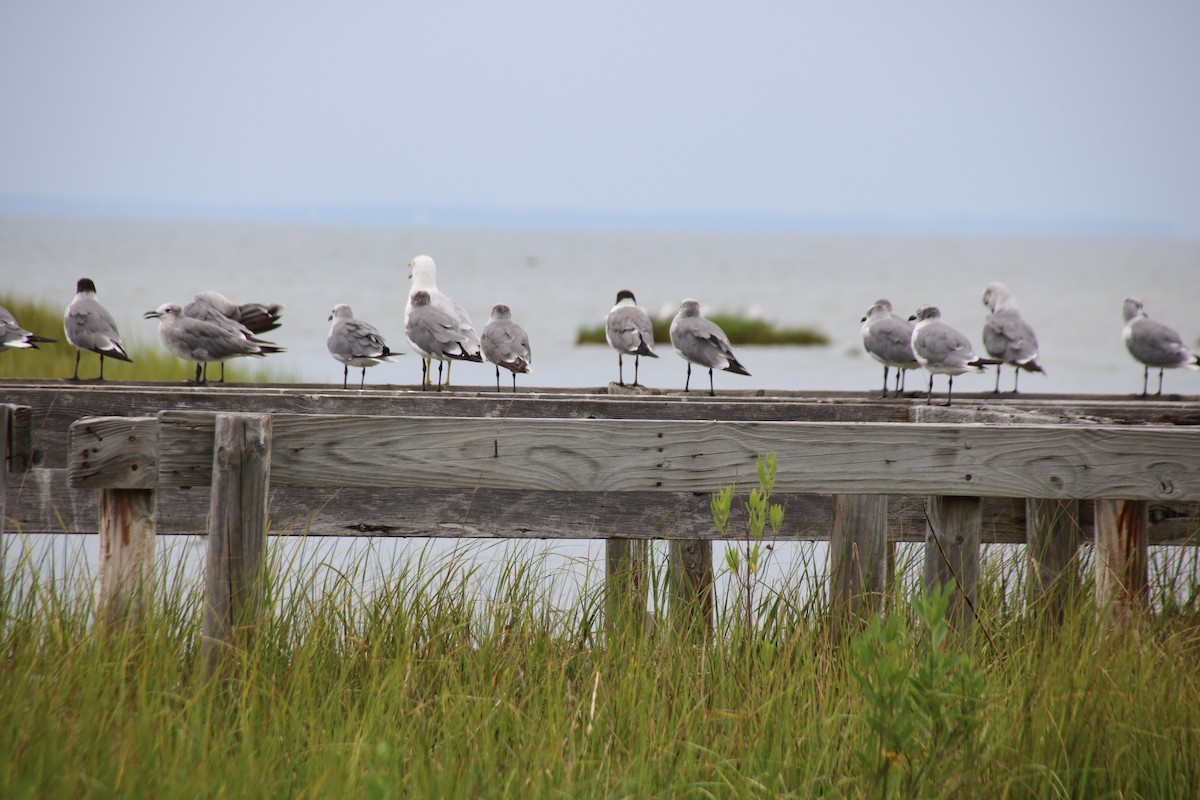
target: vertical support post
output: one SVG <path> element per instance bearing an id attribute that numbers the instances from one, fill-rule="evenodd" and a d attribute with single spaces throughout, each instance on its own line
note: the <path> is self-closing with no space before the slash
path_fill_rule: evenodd
<path id="1" fill-rule="evenodd" d="M 935 591 L 948 582 L 956 584 L 947 613 L 948 622 L 954 629 L 962 631 L 968 630 L 973 620 L 973 610 L 979 565 L 980 538 L 982 523 L 982 504 L 979 497 L 934 496 L 929 498 L 927 505 L 928 520 L 925 544 L 924 575 L 926 591 Z"/>
<path id="2" fill-rule="evenodd" d="M 1114 500 L 1096 500 L 1095 505 L 1095 578 L 1097 603 L 1102 612 L 1106 612 L 1111 621 L 1122 621 L 1133 610 L 1146 607 L 1149 598 L 1148 579 L 1148 503 L 1144 501 Z"/>
<path id="3" fill-rule="evenodd" d="M 1077 557 L 1081 536 L 1079 517 L 1079 501 L 1026 498 L 1026 551 L 1028 570 L 1028 592 L 1027 603 L 1041 610 L 1048 619 L 1061 622 L 1068 602 L 1077 594 L 1079 586 L 1078 563 Z"/>
<path id="4" fill-rule="evenodd" d="M 671 540 L 669 547 L 669 565 L 670 611 L 676 631 L 682 634 L 708 637 L 713 628 L 713 579 L 712 542 L 708 540 Z"/>
<path id="5" fill-rule="evenodd" d="M 202 655 L 209 675 L 216 672 L 225 654 L 232 648 L 245 646 L 251 639 L 261 611 L 261 569 L 265 547 L 272 425 L 270 416 L 246 414 L 219 414 L 215 421 L 212 477 L 206 564 L 206 598 L 203 625 Z"/>
<path id="6" fill-rule="evenodd" d="M 852 618 L 879 611 L 887 579 L 887 495 L 838 495 L 834 497 L 833 518 L 830 542 L 831 573 L 830 600 L 835 638 L 841 636 Z"/>
<path id="7" fill-rule="evenodd" d="M 135 622 L 143 611 L 153 586 L 156 529 L 155 522 L 156 494 L 154 490 L 130 489 L 103 489 L 100 498 L 99 545 L 99 582 L 101 614 L 110 622 Z"/>
<path id="8" fill-rule="evenodd" d="M 9 430 L 11 415 L 11 406 L 4 404 L 0 404 L 0 559 L 4 557 L 6 553 L 7 483 L 9 467 Z M 0 561 L 0 568 L 4 564 Z M 1 575 L 4 570 L 0 570 Z"/>
<path id="9" fill-rule="evenodd" d="M 606 628 L 610 636 L 619 631 L 632 628 L 639 633 L 645 628 L 647 583 L 646 578 L 648 541 L 635 539 L 607 539 L 606 544 L 606 580 L 605 587 L 606 609 Z"/>

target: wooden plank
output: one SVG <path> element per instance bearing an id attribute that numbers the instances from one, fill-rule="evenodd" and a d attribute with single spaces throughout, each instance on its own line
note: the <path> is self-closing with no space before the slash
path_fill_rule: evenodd
<path id="1" fill-rule="evenodd" d="M 1029 570 L 1027 603 L 1032 607 L 1043 611 L 1049 619 L 1062 620 L 1068 601 L 1077 594 L 1079 586 L 1078 553 L 1082 539 L 1080 527 L 1079 501 L 1028 499 L 1026 503 L 1027 535 L 1026 555 Z"/>
<path id="2" fill-rule="evenodd" d="M 154 418 L 116 417 L 85 418 L 71 426 L 71 458 L 69 467 L 71 483 L 80 488 L 154 489 L 157 482 L 157 428 Z"/>
<path id="3" fill-rule="evenodd" d="M 11 407 L 6 404 L 0 404 L 0 477 L 4 485 L 0 486 L 0 554 L 7 555 L 6 524 L 9 515 L 7 486 L 8 482 L 9 425 L 11 414 Z"/>
<path id="4" fill-rule="evenodd" d="M 673 629 L 679 634 L 684 636 L 710 638 L 713 628 L 713 577 L 712 542 L 703 540 L 673 540 L 669 543 L 668 558 L 669 613 Z"/>
<path id="5" fill-rule="evenodd" d="M 1200 399 L 1164 400 L 1127 397 L 1042 395 L 956 397 L 963 403 L 946 410 L 955 416 L 936 419 L 938 406 L 925 407 L 923 398 L 880 399 L 870 392 L 773 391 L 769 393 L 722 391 L 718 396 L 666 394 L 631 397 L 610 396 L 600 387 L 580 389 L 539 389 L 500 396 L 493 392 L 467 391 L 423 393 L 403 387 L 381 387 L 347 392 L 330 385 L 210 385 L 106 383 L 102 385 L 0 379 L 0 395 L 4 401 L 31 407 L 32 430 L 31 466 L 65 468 L 69 426 L 78 419 L 93 416 L 150 416 L 162 410 L 196 410 L 263 413 L 299 413 L 408 416 L 562 418 L 699 419 L 872 422 L 933 421 L 988 422 L 1003 413 L 1034 412 L 1107 424 L 1200 425 Z"/>
<path id="6" fill-rule="evenodd" d="M 947 613 L 947 619 L 955 630 L 966 630 L 973 625 L 973 611 L 979 566 L 979 550 L 982 518 L 980 498 L 936 496 L 928 499 L 929 524 L 924 556 L 924 580 L 928 592 L 950 583 L 955 587 Z"/>
<path id="7" fill-rule="evenodd" d="M 557 491 L 706 491 L 752 478 L 757 455 L 776 451 L 779 465 L 779 491 L 796 493 L 913 494 L 1091 499 L 1200 500 L 1200 429 L 1139 426 L 918 425 L 883 423 L 829 423 L 624 420 L 553 420 L 339 417 L 279 415 L 275 419 L 274 481 L 281 486 L 327 486 L 543 489 Z M 166 411 L 160 415 L 159 486 L 190 486 L 206 484 L 210 467 L 212 414 Z"/>
<path id="8" fill-rule="evenodd" d="M 637 632 L 644 632 L 647 625 L 647 592 L 648 588 L 647 571 L 648 542 L 643 539 L 626 539 L 606 539 L 605 620 L 606 631 L 611 635 L 631 629 Z"/>
<path id="9" fill-rule="evenodd" d="M 848 628 L 847 623 L 852 619 L 882 608 L 881 601 L 886 588 L 888 498 L 884 495 L 839 495 L 834 498 L 832 527 L 830 537 L 830 601 L 835 637 Z"/>
<path id="10" fill-rule="evenodd" d="M 155 578 L 155 491 L 142 489 L 105 489 L 100 492 L 99 568 L 100 612 L 110 622 L 124 621 L 130 623 L 137 620 L 151 596 Z"/>
<path id="11" fill-rule="evenodd" d="M 274 535 L 553 539 L 596 539 L 640 534 L 667 539 L 719 538 L 712 526 L 707 493 L 626 492 L 622 493 L 484 490 L 368 489 L 348 487 L 339 489 L 272 488 L 269 505 Z M 95 534 L 99 529 L 99 492 L 70 487 L 67 470 L 34 469 L 23 475 L 8 475 L 10 531 Z M 210 492 L 207 486 L 187 490 L 171 489 L 157 492 L 158 535 L 195 534 L 206 531 Z M 832 521 L 831 496 L 775 493 L 772 500 L 785 505 L 784 538 L 811 541 L 828 539 Z M 1200 521 L 1200 503 L 1155 502 L 1150 504 L 1150 543 L 1156 545 L 1193 544 Z M 1026 542 L 1025 501 L 1006 498 L 983 498 L 983 543 L 1018 544 Z M 919 542 L 925 539 L 924 497 L 891 496 L 888 505 L 889 538 L 893 541 Z M 1093 530 L 1092 503 L 1085 503 L 1079 514 L 1083 538 L 1091 542 Z"/>
<path id="12" fill-rule="evenodd" d="M 218 671 L 229 649 L 243 646 L 254 633 L 261 613 L 262 597 L 261 572 L 267 529 L 267 499 L 270 476 L 271 418 L 265 415 L 221 414 L 215 419 L 211 494 L 206 562 L 206 595 L 203 622 L 202 658 L 210 675 Z"/>
<path id="13" fill-rule="evenodd" d="M 1113 621 L 1123 621 L 1133 611 L 1146 608 L 1148 603 L 1148 511 L 1146 502 L 1121 500 L 1110 500 L 1096 502 L 1095 519 L 1095 577 L 1097 606 Z"/>
<path id="14" fill-rule="evenodd" d="M 23 472 L 34 466 L 33 429 L 32 409 L 28 406 L 10 405 L 8 420 L 6 427 L 8 437 L 6 446 L 7 460 L 7 471 L 12 472 Z"/>

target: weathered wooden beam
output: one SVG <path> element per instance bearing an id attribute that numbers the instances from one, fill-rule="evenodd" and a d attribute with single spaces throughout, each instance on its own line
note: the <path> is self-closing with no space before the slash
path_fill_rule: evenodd
<path id="1" fill-rule="evenodd" d="M 976 584 L 978 579 L 980 534 L 982 517 L 980 498 L 935 496 L 929 499 L 928 510 L 929 525 L 924 554 L 924 578 L 926 589 L 931 592 L 949 583 L 955 587 L 947 614 L 951 626 L 957 630 L 967 630 L 973 623 Z"/>
<path id="2" fill-rule="evenodd" d="M 71 436 L 69 469 L 72 484 L 80 488 L 154 489 L 157 484 L 157 426 L 155 418 L 121 417 L 85 418 L 71 426 Z M 208 451 L 211 460 L 211 442 Z"/>
<path id="3" fill-rule="evenodd" d="M 1028 499 L 1026 503 L 1027 534 L 1028 594 L 1027 601 L 1032 607 L 1042 610 L 1050 619 L 1061 620 L 1070 599 L 1077 594 L 1079 585 L 1078 553 L 1082 539 L 1080 524 L 1079 501 Z"/>
<path id="4" fill-rule="evenodd" d="M 713 577 L 712 542 L 701 540 L 673 540 L 669 543 L 668 558 L 668 584 L 669 590 L 668 611 L 673 629 L 680 635 L 708 638 L 713 631 Z"/>
<path id="5" fill-rule="evenodd" d="M 830 536 L 830 602 L 835 635 L 839 637 L 851 619 L 882 608 L 881 600 L 886 589 L 887 569 L 887 550 L 888 498 L 884 495 L 839 495 L 834 497 L 832 526 Z"/>
<path id="6" fill-rule="evenodd" d="M 1146 502 L 1122 500 L 1096 501 L 1095 520 L 1095 580 L 1097 605 L 1113 621 L 1123 621 L 1132 611 L 1146 608 L 1148 600 L 1148 554 L 1147 543 L 1148 511 Z"/>
<path id="7" fill-rule="evenodd" d="M 271 418 L 265 415 L 221 414 L 215 419 L 211 492 L 206 560 L 206 592 L 202 652 L 208 674 L 217 672 L 229 648 L 244 647 L 252 636 L 261 614 L 262 594 L 261 575 L 267 528 L 267 503 L 272 443 Z"/>
<path id="8" fill-rule="evenodd" d="M 551 420 L 342 417 L 276 415 L 273 478 L 279 486 L 357 485 L 366 487 L 493 488 L 568 491 L 707 491 L 752 477 L 759 453 L 778 453 L 778 492 L 904 494 L 1093 499 L 1200 500 L 1200 427 L 985 425 L 620 420 Z M 159 486 L 205 485 L 210 471 L 212 414 L 167 411 L 159 416 Z"/>
<path id="9" fill-rule="evenodd" d="M 105 489 L 100 492 L 99 572 L 100 609 L 109 622 L 123 621 L 134 622 L 139 616 L 152 595 L 155 573 L 154 563 L 155 547 L 155 491 L 146 489 Z"/>

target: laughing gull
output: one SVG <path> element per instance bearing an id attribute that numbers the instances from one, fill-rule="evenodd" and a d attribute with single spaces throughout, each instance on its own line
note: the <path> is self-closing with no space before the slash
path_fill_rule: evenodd
<path id="1" fill-rule="evenodd" d="M 967 337 L 940 320 L 941 312 L 937 307 L 929 305 L 919 307 L 909 321 L 915 323 L 912 335 L 912 348 L 918 362 L 929 374 L 929 386 L 927 404 L 931 402 L 933 387 L 933 375 L 946 374 L 949 380 L 947 401 L 946 406 L 951 406 L 953 377 L 968 372 L 984 372 L 984 361 L 977 359 Z"/>
<path id="2" fill-rule="evenodd" d="M 920 365 L 912 352 L 912 324 L 893 312 L 893 306 L 888 299 L 879 299 L 870 308 L 862 319 L 861 335 L 864 347 L 873 358 L 884 365 L 882 397 L 886 398 L 889 366 L 896 368 L 896 396 L 901 393 L 902 376 L 910 369 L 918 369 Z"/>
<path id="3" fill-rule="evenodd" d="M 406 318 L 406 335 L 411 345 L 423 358 L 422 390 L 429 385 L 430 366 L 426 368 L 426 358 L 439 360 L 438 392 L 442 390 L 441 371 L 443 362 L 458 360 L 481 362 L 482 358 L 477 344 L 472 345 L 472 339 L 454 316 L 432 304 L 429 292 L 425 290 L 417 290 L 410 296 L 410 305 Z"/>
<path id="4" fill-rule="evenodd" d="M 97 353 L 100 358 L 100 369 L 99 380 L 103 380 L 104 362 L 105 357 L 132 363 L 122 343 L 113 316 L 96 300 L 96 286 L 90 278 L 80 278 L 77 283 L 77 292 L 64 314 L 64 331 L 68 342 L 77 348 L 73 380 L 78 380 L 78 370 L 81 353 L 85 350 Z"/>
<path id="5" fill-rule="evenodd" d="M 1143 397 L 1148 395 L 1148 376 L 1150 368 L 1157 367 L 1159 372 L 1158 396 L 1162 394 L 1163 369 L 1185 367 L 1191 369 L 1200 369 L 1200 356 L 1191 352 L 1184 344 L 1181 336 L 1176 330 L 1147 316 L 1142 302 L 1135 298 L 1128 298 L 1124 301 L 1123 312 L 1125 323 L 1123 337 L 1127 348 L 1132 356 L 1145 365 L 1144 372 Z"/>
<path id="6" fill-rule="evenodd" d="M 208 382 L 206 376 L 202 379 L 202 366 L 210 362 L 223 362 L 231 358 L 243 356 L 263 356 L 284 351 L 281 347 L 249 338 L 239 331 L 211 322 L 184 316 L 182 306 L 172 303 L 166 303 L 154 310 L 144 313 L 144 319 L 158 318 L 159 322 L 159 338 L 165 349 L 177 357 L 197 363 L 194 381 L 197 385 Z"/>
<path id="7" fill-rule="evenodd" d="M 636 304 L 634 294 L 629 290 L 622 290 L 617 293 L 615 304 L 609 312 L 606 319 L 605 334 L 607 342 L 618 351 L 619 377 L 619 385 L 624 386 L 623 375 L 623 354 L 635 355 L 635 379 L 633 385 L 638 386 L 638 370 L 641 355 L 658 358 L 654 350 L 654 338 L 652 322 L 646 312 Z"/>
<path id="8" fill-rule="evenodd" d="M 713 368 L 744 375 L 751 375 L 737 360 L 732 351 L 731 345 L 726 335 L 716 324 L 700 315 L 699 301 L 685 298 L 670 326 L 669 333 L 672 344 L 677 354 L 688 362 L 685 394 L 689 389 L 692 363 L 708 368 L 710 379 L 710 396 L 716 396 L 713 384 Z"/>
<path id="9" fill-rule="evenodd" d="M 212 291 L 204 291 L 195 294 L 193 300 L 183 307 L 183 316 L 213 321 L 214 314 L 242 324 L 252 333 L 262 333 L 277 329 L 281 325 L 280 318 L 285 306 L 281 304 L 265 303 L 254 303 L 236 304 L 220 292 Z"/>
<path id="10" fill-rule="evenodd" d="M 332 323 L 327 339 L 327 347 L 331 355 L 344 364 L 343 377 L 343 388 L 347 388 L 348 368 L 354 366 L 362 369 L 360 388 L 364 386 L 366 368 L 382 362 L 393 363 L 392 355 L 398 355 L 389 349 L 383 337 L 375 327 L 354 317 L 350 306 L 346 304 L 339 304 L 334 306 L 329 318 Z"/>
<path id="11" fill-rule="evenodd" d="M 409 263 L 409 271 L 412 282 L 405 314 L 405 326 L 407 331 L 410 314 L 414 306 L 413 298 L 418 291 L 425 291 L 429 298 L 429 304 L 450 316 L 455 321 L 455 326 L 463 335 L 463 352 L 474 357 L 461 360 L 481 361 L 480 352 L 480 340 L 466 311 L 454 301 L 439 290 L 436 283 L 436 266 L 434 260 L 426 255 L 418 255 Z M 423 380 L 427 381 L 431 373 L 431 363 L 427 357 L 423 362 Z M 447 364 L 445 385 L 449 386 L 451 365 Z M 415 349 L 420 349 L 415 342 L 409 341 Z M 439 364 L 439 377 L 441 370 L 441 364 Z"/>
<path id="12" fill-rule="evenodd" d="M 526 332 L 516 323 L 512 321 L 509 306 L 502 304 L 498 304 L 493 307 L 490 319 L 481 334 L 481 343 L 482 353 L 487 361 L 496 365 L 497 392 L 500 388 L 500 366 L 512 371 L 513 391 L 516 392 L 516 373 L 527 373 L 531 371 L 531 352 Z"/>
<path id="13" fill-rule="evenodd" d="M 37 343 L 54 343 L 58 340 L 38 336 L 22 328 L 18 323 L 14 315 L 7 308 L 0 307 L 0 352 L 10 349 L 37 349 Z"/>
<path id="14" fill-rule="evenodd" d="M 994 393 L 999 393 L 1000 375 L 1003 364 L 1011 364 L 1014 369 L 1014 395 L 1018 391 L 1017 387 L 1021 370 L 1046 373 L 1038 358 L 1038 341 L 1032 326 L 1021 317 L 1014 297 L 1003 283 L 991 282 L 986 286 L 982 301 L 992 312 L 986 320 L 983 330 L 983 341 L 988 354 L 999 362 L 996 367 L 996 382 Z"/>

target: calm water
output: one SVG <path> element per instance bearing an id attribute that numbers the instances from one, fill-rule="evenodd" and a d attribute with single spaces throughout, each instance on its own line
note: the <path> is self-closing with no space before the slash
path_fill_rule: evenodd
<path id="1" fill-rule="evenodd" d="M 142 319 L 142 313 L 167 301 L 186 302 L 197 290 L 216 289 L 239 301 L 262 300 L 286 303 L 285 325 L 272 336 L 289 350 L 271 361 L 303 381 L 335 382 L 342 372 L 324 348 L 330 307 L 341 301 L 381 329 L 395 349 L 408 350 L 401 322 L 409 284 L 406 265 L 416 253 L 430 253 L 439 264 L 439 286 L 463 305 L 481 329 L 494 303 L 506 302 L 531 337 L 535 372 L 520 382 L 530 386 L 596 387 L 616 378 L 615 356 L 607 346 L 574 346 L 577 328 L 602 321 L 618 290 L 629 287 L 647 308 L 674 310 L 683 297 L 696 297 L 705 309 L 755 312 L 780 323 L 814 326 L 832 338 L 831 346 L 812 348 L 738 348 L 753 376 L 718 375 L 718 388 L 867 390 L 881 381 L 879 366 L 861 352 L 859 320 L 876 297 L 887 296 L 901 312 L 929 302 L 941 306 L 945 321 L 966 333 L 978 347 L 986 310 L 979 301 L 987 281 L 1006 282 L 1038 332 L 1048 377 L 1025 375 L 1025 391 L 1119 393 L 1140 391 L 1141 371 L 1126 352 L 1120 337 L 1122 300 L 1131 294 L 1144 300 L 1149 314 L 1178 328 L 1189 343 L 1200 339 L 1198 241 L 820 237 L 796 235 L 573 232 L 166 222 L 95 222 L 0 219 L 0 268 L 6 292 L 66 306 L 78 277 L 92 277 L 127 340 L 156 341 L 156 322 Z M 645 360 L 641 377 L 651 387 L 682 388 L 685 366 L 663 342 L 659 361 Z M 418 361 L 409 357 L 368 370 L 369 382 L 414 383 L 419 377 Z M 495 380 L 491 366 L 457 365 L 455 383 L 481 385 Z M 1200 373 L 1179 372 L 1167 377 L 1168 391 L 1200 394 Z M 957 382 L 962 391 L 990 389 L 993 377 L 967 375 Z"/>
<path id="2" fill-rule="evenodd" d="M 156 342 L 156 322 L 142 320 L 142 313 L 167 301 L 184 302 L 199 290 L 216 289 L 239 301 L 264 300 L 288 304 L 283 327 L 271 335 L 289 350 L 272 362 L 300 380 L 333 383 L 342 373 L 325 348 L 329 309 L 337 302 L 351 303 L 357 315 L 375 324 L 397 349 L 406 350 L 401 319 L 409 285 L 406 264 L 417 253 L 431 254 L 439 264 L 439 286 L 468 309 L 480 329 L 495 302 L 507 303 L 531 337 L 535 371 L 523 386 L 598 387 L 616 378 L 615 356 L 607 346 L 574 346 L 577 328 L 601 322 L 619 289 L 631 288 L 645 307 L 674 309 L 683 297 L 697 297 L 705 310 L 747 310 L 784 324 L 810 325 L 830 336 L 832 345 L 812 348 L 738 348 L 753 377 L 718 374 L 717 388 L 876 390 L 882 369 L 861 352 L 860 319 L 876 297 L 888 296 L 902 312 L 930 302 L 976 343 L 986 314 L 980 300 L 986 282 L 1004 280 L 1037 330 L 1048 377 L 1027 374 L 1021 381 L 1026 392 L 1133 393 L 1141 390 L 1141 370 L 1126 353 L 1120 336 L 1122 300 L 1131 295 L 1142 298 L 1150 314 L 1178 328 L 1190 343 L 1200 338 L 1199 242 L 1116 240 L 866 238 L 761 235 L 472 230 L 173 222 L 96 222 L 0 219 L 0 268 L 6 292 L 66 307 L 79 276 L 92 277 L 127 341 Z M 275 539 L 285 561 L 369 564 L 368 581 L 385 580 L 395 559 L 414 556 L 425 544 L 396 540 L 320 542 Z M 601 542 L 559 543 L 545 565 L 558 576 L 564 603 L 603 572 Z M 26 537 L 20 544 L 62 568 L 95 569 L 96 537 Z M 825 564 L 825 545 L 783 544 L 776 550 L 775 572 L 803 585 Z M 659 361 L 643 361 L 642 383 L 663 388 L 682 388 L 685 366 L 663 342 Z M 420 364 L 411 355 L 367 371 L 370 383 L 415 383 Z M 167 547 L 189 577 L 198 574 L 204 560 L 198 540 L 179 539 Z M 457 365 L 455 383 L 486 385 L 495 379 L 491 366 Z M 1181 371 L 1167 376 L 1167 391 L 1200 394 L 1200 373 Z M 490 563 L 530 545 L 483 544 L 476 552 Z M 965 391 L 991 389 L 993 376 L 963 376 L 955 387 Z M 722 568 L 721 547 L 713 555 Z"/>

